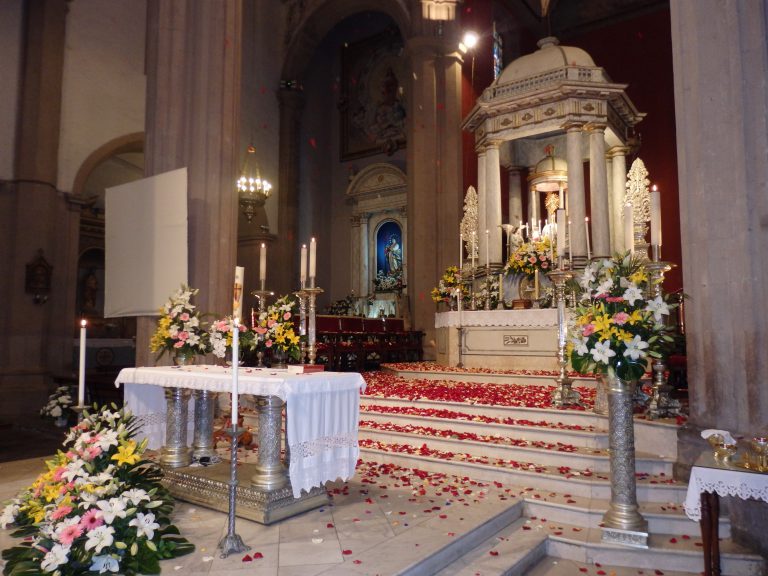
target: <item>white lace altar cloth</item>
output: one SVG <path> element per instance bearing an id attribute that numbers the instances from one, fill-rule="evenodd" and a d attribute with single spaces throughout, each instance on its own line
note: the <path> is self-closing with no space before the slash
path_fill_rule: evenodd
<path id="1" fill-rule="evenodd" d="M 287 404 L 288 439 L 291 455 L 289 473 L 294 497 L 299 497 L 302 491 L 340 478 L 346 480 L 353 477 L 359 453 L 358 437 L 359 395 L 365 388 L 365 382 L 359 373 L 318 372 L 298 375 L 268 369 L 240 368 L 238 376 L 239 393 L 263 396 L 278 396 Z M 232 368 L 215 366 L 185 366 L 181 367 L 143 367 L 122 369 L 116 380 L 116 386 L 125 385 L 125 405 L 140 418 L 152 414 L 165 413 L 166 405 L 162 388 L 170 387 L 231 393 L 232 381 Z M 149 421 L 150 444 L 163 445 L 165 438 L 165 427 Z"/>
<path id="2" fill-rule="evenodd" d="M 692 466 L 686 498 L 684 504 L 686 515 L 692 520 L 697 521 L 701 520 L 701 500 L 700 496 L 702 492 L 717 493 L 720 497 L 733 496 L 743 499 L 753 498 L 768 502 L 768 474 L 742 470 L 707 467 L 701 466 Z"/>
<path id="3" fill-rule="evenodd" d="M 522 328 L 531 327 L 557 327 L 557 309 L 529 309 L 527 310 L 490 310 L 441 312 L 435 314 L 435 328 L 440 328 L 457 326 L 470 327 L 518 327 Z"/>

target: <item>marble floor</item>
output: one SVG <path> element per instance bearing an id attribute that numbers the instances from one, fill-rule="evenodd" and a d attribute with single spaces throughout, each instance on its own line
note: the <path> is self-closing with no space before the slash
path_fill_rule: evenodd
<path id="1" fill-rule="evenodd" d="M 186 556 L 161 562 L 162 574 L 206 574 L 223 576 L 250 573 L 272 576 L 425 574 L 446 574 L 481 576 L 496 574 L 531 574 L 537 576 L 558 576 L 581 574 L 625 576 L 654 573 L 635 569 L 603 567 L 544 557 L 528 570 L 509 572 L 514 559 L 544 537 L 531 530 L 529 540 L 504 537 L 506 533 L 513 534 L 517 500 L 498 486 L 440 474 L 417 473 L 398 467 L 365 462 L 358 467 L 358 475 L 348 483 L 338 482 L 328 486 L 330 504 L 268 527 L 238 518 L 235 529 L 251 550 L 221 558 L 216 546 L 227 531 L 226 514 L 181 502 L 177 504 L 173 517 L 182 534 L 196 545 L 196 551 Z M 28 485 L 43 468 L 43 457 L 0 463 L 0 501 L 6 500 Z M 489 534 L 477 545 L 450 548 L 452 544 L 479 530 Z M 14 545 L 9 531 L 0 530 L 0 550 Z M 683 573 L 665 571 L 666 576 L 678 576 Z"/>

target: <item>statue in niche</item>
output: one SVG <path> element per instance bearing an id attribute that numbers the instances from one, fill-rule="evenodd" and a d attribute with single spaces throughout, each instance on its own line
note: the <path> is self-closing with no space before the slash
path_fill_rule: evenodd
<path id="1" fill-rule="evenodd" d="M 396 276 L 402 270 L 402 253 L 396 236 L 392 235 L 387 246 L 385 248 L 386 261 L 388 270 L 387 271 L 387 276 Z"/>
<path id="2" fill-rule="evenodd" d="M 82 313 L 87 314 L 93 314 L 97 313 L 97 301 L 99 286 L 99 282 L 97 277 L 93 270 L 90 270 L 83 280 L 82 287 L 83 300 L 82 301 Z"/>

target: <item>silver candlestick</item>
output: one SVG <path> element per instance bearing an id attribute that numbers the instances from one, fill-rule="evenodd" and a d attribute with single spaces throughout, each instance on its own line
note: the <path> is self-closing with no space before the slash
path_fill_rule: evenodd
<path id="1" fill-rule="evenodd" d="M 306 339 L 307 335 L 307 303 L 309 294 L 306 290 L 305 283 L 302 281 L 300 290 L 294 293 L 297 297 L 299 301 L 299 315 L 300 319 L 299 334 L 301 338 L 300 343 L 300 349 L 301 363 L 305 363 L 306 359 L 307 351 Z"/>
<path id="2" fill-rule="evenodd" d="M 263 313 L 266 309 L 266 302 L 268 298 L 274 296 L 274 292 L 262 289 L 262 290 L 251 291 L 251 295 L 257 298 L 258 302 L 258 307 L 259 313 Z"/>
<path id="3" fill-rule="evenodd" d="M 580 404 L 580 394 L 572 388 L 572 380 L 568 377 L 566 367 L 568 362 L 565 351 L 566 346 L 567 324 L 565 294 L 565 283 L 574 276 L 571 270 L 563 270 L 561 257 L 560 267 L 548 274 L 554 285 L 555 297 L 557 306 L 558 328 L 558 348 L 557 357 L 560 370 L 556 381 L 558 385 L 552 395 L 552 404 L 556 407 Z"/>
<path id="4" fill-rule="evenodd" d="M 486 295 L 484 308 L 487 312 L 491 309 L 490 305 L 491 295 L 491 284 L 492 286 L 491 278 L 491 274 L 490 263 L 486 263 L 485 271 L 486 273 L 485 279 Z"/>
<path id="5" fill-rule="evenodd" d="M 228 527 L 227 535 L 219 542 L 218 547 L 221 551 L 221 558 L 225 558 L 234 553 L 240 553 L 250 549 L 235 531 L 236 501 L 236 489 L 238 484 L 237 477 L 237 449 L 239 437 L 243 434 L 245 428 L 238 428 L 236 423 L 233 423 L 231 433 L 231 450 L 230 471 L 229 494 Z"/>
<path id="6" fill-rule="evenodd" d="M 669 397 L 670 387 L 667 383 L 666 372 L 666 364 L 662 358 L 653 360 L 652 369 L 654 374 L 651 398 L 647 408 L 646 415 L 651 419 L 655 419 L 680 415 L 680 402 Z M 672 262 L 660 261 L 660 251 L 658 246 L 652 246 L 652 261 L 645 263 L 645 268 L 649 271 L 650 279 L 649 294 L 651 298 L 663 297 L 663 287 L 664 275 L 675 266 Z"/>
<path id="7" fill-rule="evenodd" d="M 318 295 L 324 292 L 322 288 L 316 287 L 315 287 L 313 282 L 311 287 L 304 290 L 308 295 L 309 305 L 308 328 L 308 360 L 311 365 L 315 364 L 316 356 L 316 300 Z"/>

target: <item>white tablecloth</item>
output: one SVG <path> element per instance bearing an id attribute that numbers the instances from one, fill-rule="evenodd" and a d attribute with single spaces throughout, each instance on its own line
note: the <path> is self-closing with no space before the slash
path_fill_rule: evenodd
<path id="1" fill-rule="evenodd" d="M 289 474 L 295 498 L 304 490 L 340 478 L 346 481 L 353 476 L 359 454 L 358 438 L 359 396 L 366 383 L 358 373 L 320 372 L 296 375 L 267 369 L 241 368 L 239 372 L 239 393 L 263 396 L 277 396 L 287 403 L 288 440 L 291 456 Z M 136 416 L 164 413 L 166 408 L 162 387 L 172 387 L 219 392 L 231 392 L 232 369 L 215 366 L 187 366 L 181 367 L 126 368 L 121 371 L 116 380 L 116 385 L 126 384 L 125 404 Z M 164 424 L 156 415 L 145 421 L 145 433 L 156 438 L 160 431 L 163 444 L 165 436 Z M 192 406 L 190 401 L 190 420 Z"/>
<path id="2" fill-rule="evenodd" d="M 701 520 L 701 500 L 699 495 L 703 492 L 716 493 L 720 496 L 734 496 L 744 499 L 754 498 L 768 502 L 768 474 L 730 469 L 699 466 L 692 466 L 687 494 L 684 505 L 686 515 L 692 520 L 697 521 Z"/>
<path id="3" fill-rule="evenodd" d="M 495 310 L 461 311 L 441 312 L 435 314 L 435 328 L 459 326 L 460 320 L 463 327 L 489 327 L 493 326 L 508 327 L 550 327 L 557 326 L 557 309 L 529 309 L 527 310 Z"/>

